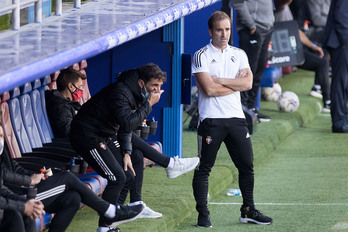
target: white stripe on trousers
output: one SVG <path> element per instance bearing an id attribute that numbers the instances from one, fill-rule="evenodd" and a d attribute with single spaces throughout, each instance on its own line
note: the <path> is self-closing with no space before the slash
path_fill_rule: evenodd
<path id="1" fill-rule="evenodd" d="M 101 167 L 105 174 L 106 175 L 113 181 L 116 181 L 116 177 L 114 175 L 105 163 L 103 159 L 100 156 L 97 150 L 96 149 L 92 149 L 90 152 L 93 157 L 97 162 L 100 167 Z"/>
<path id="2" fill-rule="evenodd" d="M 65 191 L 66 187 L 66 185 L 61 185 L 57 186 L 53 188 L 46 191 L 40 193 L 36 195 L 36 196 L 35 200 L 40 201 L 48 198 L 59 194 Z"/>

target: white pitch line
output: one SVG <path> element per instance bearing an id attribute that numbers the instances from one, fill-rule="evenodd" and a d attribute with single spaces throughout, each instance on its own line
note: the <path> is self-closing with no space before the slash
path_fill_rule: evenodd
<path id="1" fill-rule="evenodd" d="M 348 229 L 348 223 L 346 222 L 340 222 L 338 223 L 331 228 L 334 230 L 344 230 Z"/>
<path id="2" fill-rule="evenodd" d="M 259 205 L 282 206 L 348 206 L 348 203 L 255 203 L 255 205 Z M 231 202 L 224 203 L 222 202 L 210 202 L 207 204 L 216 205 L 240 205 L 243 203 Z"/>

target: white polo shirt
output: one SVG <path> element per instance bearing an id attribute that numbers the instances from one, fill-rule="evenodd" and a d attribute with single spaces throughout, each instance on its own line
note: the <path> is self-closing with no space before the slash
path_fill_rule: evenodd
<path id="1" fill-rule="evenodd" d="M 208 72 L 212 76 L 223 78 L 233 78 L 233 80 L 240 69 L 249 68 L 248 58 L 244 51 L 238 48 L 229 45 L 222 51 L 214 47 L 211 42 L 209 44 L 195 53 L 192 62 L 192 73 Z M 240 92 L 238 91 L 228 95 L 222 96 L 207 96 L 200 86 L 198 84 L 198 103 L 200 120 L 202 121 L 206 118 L 245 118 L 242 108 L 240 96 Z"/>

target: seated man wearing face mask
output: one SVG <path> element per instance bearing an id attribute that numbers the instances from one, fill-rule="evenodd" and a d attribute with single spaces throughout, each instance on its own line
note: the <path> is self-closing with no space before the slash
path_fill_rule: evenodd
<path id="1" fill-rule="evenodd" d="M 83 87 L 83 81 L 87 78 L 82 73 L 72 68 L 68 68 L 61 71 L 56 81 L 57 85 L 57 90 L 47 90 L 45 93 L 46 106 L 47 112 L 52 129 L 55 137 L 60 138 L 68 136 L 70 131 L 70 125 L 73 118 L 81 107 L 80 103 L 78 101 L 83 94 L 82 85 Z"/>

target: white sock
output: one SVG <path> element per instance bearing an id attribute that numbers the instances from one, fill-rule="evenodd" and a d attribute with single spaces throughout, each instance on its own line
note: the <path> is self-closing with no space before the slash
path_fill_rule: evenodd
<path id="1" fill-rule="evenodd" d="M 109 227 L 98 227 L 97 232 L 107 232 L 111 229 Z"/>
<path id="2" fill-rule="evenodd" d="M 143 204 L 143 201 L 137 201 L 135 202 L 129 203 L 128 206 L 133 206 L 141 204 Z"/>
<path id="3" fill-rule="evenodd" d="M 108 218 L 114 218 L 116 215 L 116 206 L 112 204 L 110 204 L 109 207 L 105 213 L 104 216 Z"/>
<path id="4" fill-rule="evenodd" d="M 168 168 L 174 168 L 174 162 L 175 164 L 174 158 L 170 158 L 170 161 L 167 167 Z"/>
<path id="5" fill-rule="evenodd" d="M 319 85 L 315 84 L 314 87 L 319 90 L 321 89 L 321 85 Z"/>

